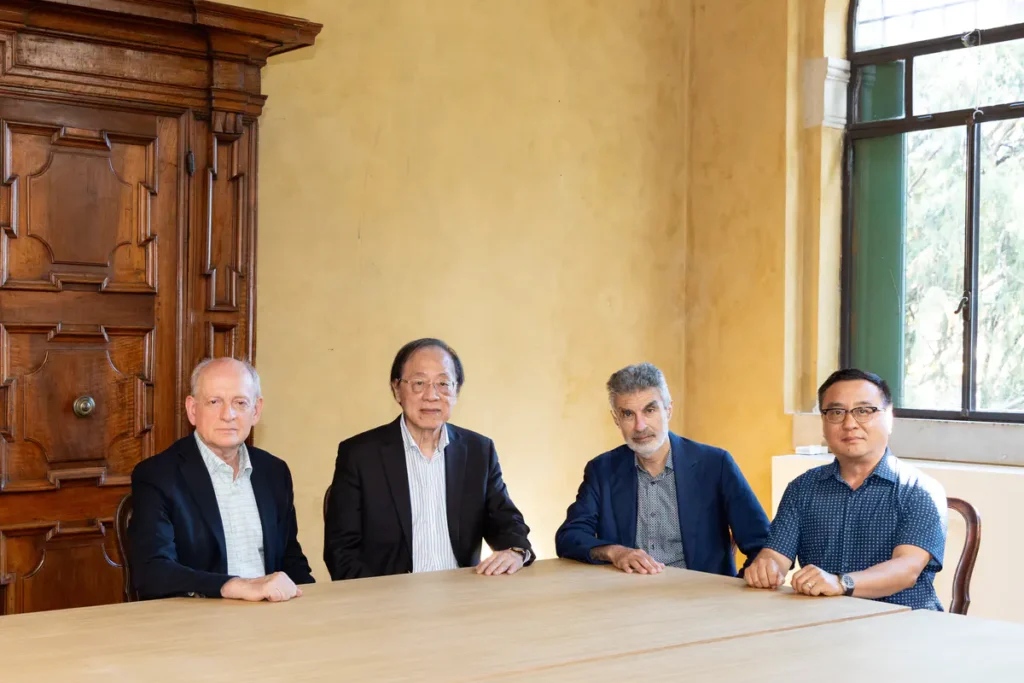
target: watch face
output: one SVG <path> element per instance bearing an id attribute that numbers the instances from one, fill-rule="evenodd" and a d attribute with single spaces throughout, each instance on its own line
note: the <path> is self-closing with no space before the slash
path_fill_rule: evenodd
<path id="1" fill-rule="evenodd" d="M 844 588 L 848 590 L 854 588 L 854 582 L 852 578 L 847 574 L 843 574 L 841 577 L 841 581 Z"/>

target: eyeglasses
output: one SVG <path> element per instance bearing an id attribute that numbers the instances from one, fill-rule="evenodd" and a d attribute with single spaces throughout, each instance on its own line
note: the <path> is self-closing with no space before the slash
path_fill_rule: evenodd
<path id="1" fill-rule="evenodd" d="M 835 408 L 830 408 L 821 412 L 826 421 L 833 424 L 840 424 L 844 422 L 848 413 L 853 415 L 855 421 L 860 424 L 866 423 L 872 420 L 882 409 L 874 406 L 859 406 L 851 409 Z"/>
<path id="2" fill-rule="evenodd" d="M 453 396 L 456 392 L 456 382 L 451 380 L 442 380 L 435 382 L 431 382 L 421 379 L 406 380 L 408 379 L 401 379 L 398 381 L 407 383 L 414 394 L 420 394 L 424 393 L 429 385 L 433 385 L 438 394 L 444 396 Z"/>

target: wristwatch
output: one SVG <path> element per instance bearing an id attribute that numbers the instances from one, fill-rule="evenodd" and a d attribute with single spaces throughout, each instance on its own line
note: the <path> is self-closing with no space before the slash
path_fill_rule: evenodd
<path id="1" fill-rule="evenodd" d="M 844 590 L 843 596 L 852 596 L 855 588 L 855 582 L 851 575 L 843 573 L 845 574 L 838 575 L 839 580 Z"/>
<path id="2" fill-rule="evenodd" d="M 531 559 L 532 555 L 531 550 L 518 547 L 512 547 L 507 550 L 513 551 L 518 554 L 522 557 L 524 565 Z"/>

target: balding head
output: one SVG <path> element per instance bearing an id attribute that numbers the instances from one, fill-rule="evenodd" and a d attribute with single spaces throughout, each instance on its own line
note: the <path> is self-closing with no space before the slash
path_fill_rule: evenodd
<path id="1" fill-rule="evenodd" d="M 205 359 L 194 368 L 191 375 L 190 386 L 190 395 L 196 398 L 204 375 L 211 372 L 216 373 L 236 373 L 247 378 L 252 390 L 251 397 L 254 400 L 261 397 L 261 387 L 260 378 L 256 370 L 250 363 L 227 357 Z"/>

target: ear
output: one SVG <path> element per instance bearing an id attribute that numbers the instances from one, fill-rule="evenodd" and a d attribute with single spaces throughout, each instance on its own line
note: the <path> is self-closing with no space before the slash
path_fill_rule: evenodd
<path id="1" fill-rule="evenodd" d="M 610 413 L 613 419 L 613 421 L 617 427 L 621 427 L 619 417 L 615 410 L 614 409 L 610 411 Z"/>
<path id="2" fill-rule="evenodd" d="M 669 402 L 665 407 L 666 417 L 666 421 L 670 421 L 673 413 L 673 403 Z"/>
<path id="3" fill-rule="evenodd" d="M 396 402 L 401 406 L 401 401 L 399 388 L 400 382 L 399 380 L 393 380 L 391 383 L 392 393 L 393 391 L 393 396 Z"/>
<path id="4" fill-rule="evenodd" d="M 263 397 L 258 397 L 254 405 L 254 412 L 253 423 L 254 425 L 258 423 L 260 419 L 262 411 L 263 403 Z"/>
<path id="5" fill-rule="evenodd" d="M 193 396 L 189 395 L 186 399 L 185 403 L 187 416 L 191 425 L 195 426 L 196 420 L 197 402 Z"/>

